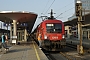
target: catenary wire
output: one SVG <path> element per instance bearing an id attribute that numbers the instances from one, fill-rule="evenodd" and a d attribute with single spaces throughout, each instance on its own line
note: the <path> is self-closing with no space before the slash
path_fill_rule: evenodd
<path id="1" fill-rule="evenodd" d="M 61 15 L 74 8 L 76 8 L 74 7 L 72 8 L 71 8 L 67 10 L 62 13 L 59 14 L 56 18 L 57 18 Z"/>
<path id="2" fill-rule="evenodd" d="M 52 4 L 50 6 L 46 11 L 44 14 L 44 16 L 53 4 L 55 1 L 56 0 L 53 0 Z"/>
<path id="3" fill-rule="evenodd" d="M 71 13 L 65 16 L 60 18 L 60 19 L 64 19 L 63 18 L 73 14 L 73 13 Z M 73 16 L 74 16 L 75 15 L 73 15 Z"/>
<path id="4" fill-rule="evenodd" d="M 68 4 L 63 7 L 61 7 L 58 11 L 62 10 L 62 9 L 67 7 L 73 3 L 75 2 L 72 2 Z"/>
<path id="5" fill-rule="evenodd" d="M 48 4 L 50 0 L 48 0 L 46 4 L 44 9 L 43 10 L 41 14 L 43 14 L 44 11 Z"/>

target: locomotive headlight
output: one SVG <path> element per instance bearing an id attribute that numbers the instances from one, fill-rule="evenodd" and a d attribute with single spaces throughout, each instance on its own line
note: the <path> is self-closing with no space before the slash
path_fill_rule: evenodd
<path id="1" fill-rule="evenodd" d="M 62 37 L 64 40 L 65 36 L 65 35 L 63 35 Z"/>
<path id="2" fill-rule="evenodd" d="M 47 35 L 44 35 L 44 39 L 47 39 Z"/>

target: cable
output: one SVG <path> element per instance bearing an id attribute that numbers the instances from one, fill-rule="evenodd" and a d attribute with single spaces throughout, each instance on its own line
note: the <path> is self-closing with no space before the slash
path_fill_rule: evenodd
<path id="1" fill-rule="evenodd" d="M 65 6 L 59 9 L 63 10 L 62 9 L 72 4 L 73 3 L 75 2 L 72 2 L 70 3 Z M 60 11 L 60 10 L 59 10 L 59 11 Z"/>
<path id="2" fill-rule="evenodd" d="M 46 12 L 44 14 L 48 13 L 47 12 L 53 4 L 55 1 L 56 0 L 53 0 L 52 4 L 50 6 Z"/>
<path id="3" fill-rule="evenodd" d="M 72 8 L 71 8 L 67 10 L 62 13 L 59 14 L 56 18 L 57 18 L 64 13 L 74 8 L 76 7 L 74 7 Z"/>
<path id="4" fill-rule="evenodd" d="M 65 6 L 60 9 L 62 9 L 66 7 L 72 3 L 75 3 L 73 2 L 70 3 Z M 64 11 L 64 12 L 59 14 L 56 18 L 63 14 L 65 12 L 66 12 L 68 11 Z M 71 9 L 72 9 L 72 8 L 71 7 Z M 70 10 L 70 9 L 69 8 L 69 10 Z"/>
<path id="5" fill-rule="evenodd" d="M 72 13 L 65 16 L 60 18 L 63 19 L 65 17 L 69 16 L 70 15 L 74 13 Z"/>
<path id="6" fill-rule="evenodd" d="M 44 11 L 48 4 L 50 0 L 48 0 L 48 2 L 46 4 L 44 9 L 43 10 L 41 14 L 43 14 Z"/>

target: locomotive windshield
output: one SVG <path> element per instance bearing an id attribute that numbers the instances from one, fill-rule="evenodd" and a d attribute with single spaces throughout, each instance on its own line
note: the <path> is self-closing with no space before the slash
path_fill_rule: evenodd
<path id="1" fill-rule="evenodd" d="M 46 27 L 47 33 L 61 33 L 62 31 L 62 25 L 58 23 L 59 24 L 56 23 L 52 23 L 54 24 L 46 24 Z"/>

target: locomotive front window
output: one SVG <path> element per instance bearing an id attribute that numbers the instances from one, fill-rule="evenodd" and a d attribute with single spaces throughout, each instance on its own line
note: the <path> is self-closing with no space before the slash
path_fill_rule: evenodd
<path id="1" fill-rule="evenodd" d="M 62 31 L 62 25 L 58 23 L 59 24 L 55 23 L 53 24 L 46 24 L 46 27 L 47 33 L 61 33 Z"/>

